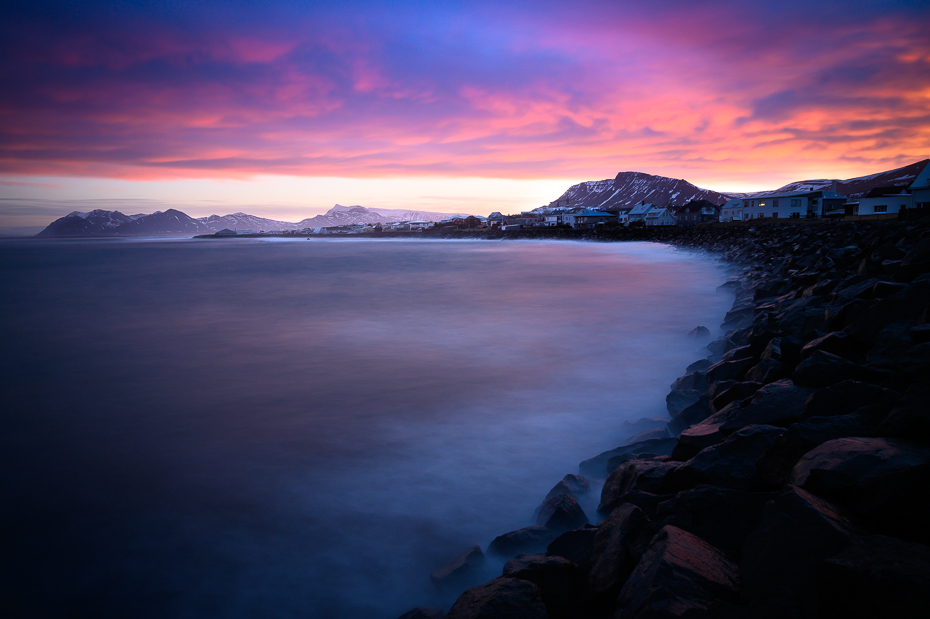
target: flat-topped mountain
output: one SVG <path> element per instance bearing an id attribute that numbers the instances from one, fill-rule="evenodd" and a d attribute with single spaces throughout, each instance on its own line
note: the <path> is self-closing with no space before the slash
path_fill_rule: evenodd
<path id="1" fill-rule="evenodd" d="M 619 172 L 615 178 L 596 181 L 588 181 L 573 185 L 557 199 L 544 208 L 567 207 L 582 207 L 595 210 L 616 211 L 630 208 L 643 201 L 662 206 L 670 204 L 681 205 L 693 200 L 707 200 L 716 204 L 725 203 L 729 198 L 725 195 L 712 190 L 700 188 L 684 180 L 647 174 L 640 172 Z"/>

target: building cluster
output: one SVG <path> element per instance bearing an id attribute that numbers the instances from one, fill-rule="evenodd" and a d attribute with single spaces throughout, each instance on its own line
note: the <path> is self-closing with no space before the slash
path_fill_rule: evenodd
<path id="1" fill-rule="evenodd" d="M 506 231 L 538 227 L 567 227 L 584 230 L 607 226 L 688 226 L 711 222 L 727 222 L 769 219 L 813 219 L 822 218 L 858 220 L 904 218 L 908 212 L 916 210 L 924 214 L 930 212 L 930 164 L 908 187 L 876 187 L 862 197 L 853 199 L 837 193 L 835 181 L 832 190 L 814 189 L 778 192 L 733 199 L 718 205 L 705 200 L 693 201 L 680 206 L 660 206 L 645 202 L 616 210 L 602 211 L 572 206 L 570 200 L 560 200 L 545 209 L 512 215 L 493 212 L 488 217 L 472 216 L 451 216 L 440 221 L 419 220 L 369 224 L 354 224 L 272 232 L 258 231 L 263 235 L 352 235 L 388 231 L 417 231 L 437 229 L 472 229 L 495 228 Z M 252 231 L 227 230 L 219 231 L 216 236 L 256 234 Z"/>

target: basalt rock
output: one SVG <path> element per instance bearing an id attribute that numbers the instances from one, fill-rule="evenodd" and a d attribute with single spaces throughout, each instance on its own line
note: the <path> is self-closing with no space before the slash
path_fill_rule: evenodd
<path id="1" fill-rule="evenodd" d="M 552 488 L 546 496 L 544 500 L 548 500 L 561 494 L 567 494 L 577 499 L 588 493 L 590 489 L 590 483 L 586 478 L 580 475 L 570 474 L 566 474 L 563 479 Z"/>
<path id="2" fill-rule="evenodd" d="M 792 376 L 794 383 L 805 387 L 822 388 L 849 379 L 872 383 L 879 384 L 891 377 L 890 372 L 856 364 L 836 355 L 822 351 L 818 351 L 799 364 Z"/>
<path id="3" fill-rule="evenodd" d="M 565 532 L 550 543 L 546 550 L 546 556 L 555 556 L 562 557 L 578 566 L 584 572 L 590 571 L 592 563 L 592 553 L 594 540 L 599 530 L 597 526 L 587 525 L 578 529 Z"/>
<path id="4" fill-rule="evenodd" d="M 607 515 L 620 504 L 620 500 L 622 496 L 635 490 L 656 494 L 666 494 L 680 490 L 679 484 L 671 474 L 683 465 L 677 462 L 665 462 L 634 460 L 624 464 L 608 476 L 603 487 L 598 512 Z"/>
<path id="5" fill-rule="evenodd" d="M 876 430 L 876 434 L 880 436 L 895 437 L 919 441 L 925 444 L 930 443 L 930 386 L 922 384 L 912 384 L 887 417 Z"/>
<path id="6" fill-rule="evenodd" d="M 703 483 L 739 490 L 755 490 L 764 489 L 764 483 L 756 463 L 785 431 L 784 429 L 765 425 L 750 425 L 734 433 L 723 442 L 706 448 L 684 464 L 676 476 L 679 484 L 692 486 Z"/>
<path id="7" fill-rule="evenodd" d="M 575 498 L 569 494 L 563 493 L 547 499 L 543 503 L 540 508 L 536 524 L 541 525 L 554 532 L 559 533 L 578 528 L 588 523 L 587 517 Z"/>
<path id="8" fill-rule="evenodd" d="M 854 412 L 862 407 L 876 405 L 886 405 L 890 408 L 900 397 L 900 393 L 871 384 L 853 380 L 845 380 L 828 387 L 818 390 L 811 395 L 804 406 L 804 417 L 846 415 Z"/>
<path id="9" fill-rule="evenodd" d="M 846 507 L 859 515 L 879 532 L 926 543 L 930 540 L 930 531 L 926 528 L 928 501 L 922 489 L 930 487 L 930 447 L 898 439 L 853 437 L 831 440 L 805 454 L 794 467 L 789 482 Z"/>
<path id="10" fill-rule="evenodd" d="M 486 561 L 484 554 L 479 546 L 474 546 L 455 560 L 431 573 L 430 578 L 435 587 L 442 589 L 459 589 L 477 584 L 483 579 Z"/>
<path id="11" fill-rule="evenodd" d="M 692 426 L 681 433 L 678 438 L 678 443 L 672 453 L 671 460 L 684 462 L 692 458 L 705 448 L 726 441 L 726 436 L 719 431 L 721 424 L 711 424 L 703 423 Z"/>
<path id="12" fill-rule="evenodd" d="M 749 405 L 744 407 L 722 424 L 720 430 L 723 434 L 728 434 L 750 425 L 772 425 L 780 427 L 785 427 L 801 419 L 804 415 L 806 400 L 814 393 L 812 389 L 796 385 L 789 378 L 766 385 L 755 392 Z"/>
<path id="13" fill-rule="evenodd" d="M 784 435 L 780 436 L 776 441 L 756 463 L 766 484 L 776 487 L 786 483 L 793 469 L 802 456 L 825 442 L 840 438 L 862 436 L 870 433 L 877 422 L 869 415 L 857 412 L 852 414 L 827 417 L 813 417 L 802 422 L 792 424 Z"/>
<path id="14" fill-rule="evenodd" d="M 501 576 L 483 585 L 468 589 L 459 597 L 446 616 L 446 619 L 548 619 L 548 613 L 542 600 L 538 586 L 526 580 Z"/>
<path id="15" fill-rule="evenodd" d="M 745 492 L 703 484 L 692 489 L 679 493 L 671 499 L 659 504 L 655 516 L 656 522 L 662 525 L 673 525 L 698 536 L 735 559 L 739 559 L 746 537 L 759 526 L 765 505 L 776 497 L 776 493 L 767 492 Z"/>
<path id="16" fill-rule="evenodd" d="M 698 401 L 703 393 L 694 389 L 682 389 L 670 392 L 666 397 L 666 406 L 670 416 L 674 417 L 683 410 Z"/>
<path id="17" fill-rule="evenodd" d="M 656 530 L 642 511 L 636 506 L 626 503 L 614 510 L 606 520 L 602 522 L 594 539 L 592 553 L 593 563 L 588 579 L 588 586 L 598 607 L 610 606 L 616 599 L 621 589 L 641 557 Z"/>
<path id="18" fill-rule="evenodd" d="M 534 525 L 506 533 L 495 538 L 488 547 L 488 553 L 506 558 L 511 558 L 521 553 L 533 553 L 544 552 L 547 546 L 557 537 L 558 533 L 544 526 Z"/>
<path id="19" fill-rule="evenodd" d="M 822 560 L 836 555 L 850 544 L 852 535 L 860 530 L 841 509 L 798 488 L 792 487 L 765 507 L 760 526 L 751 533 L 744 544 L 741 563 L 743 581 L 742 598 L 750 605 L 747 617 L 797 617 L 814 618 L 818 616 L 819 598 L 817 576 Z"/>
<path id="20" fill-rule="evenodd" d="M 653 439 L 634 444 L 626 445 L 604 452 L 579 464 L 580 474 L 588 478 L 601 479 L 605 477 L 611 472 L 607 470 L 607 463 L 613 457 L 625 454 L 636 454 L 645 453 L 657 455 L 670 455 L 678 441 L 674 437 L 664 439 Z"/>
<path id="21" fill-rule="evenodd" d="M 550 619 L 569 619 L 583 613 L 582 598 L 584 579 L 577 565 L 561 557 L 536 554 L 538 555 L 522 555 L 504 564 L 503 576 L 528 581 L 538 586 L 540 596 Z"/>
<path id="22" fill-rule="evenodd" d="M 671 433 L 676 436 L 685 429 L 704 420 L 713 413 L 708 396 L 702 395 L 695 403 L 678 413 L 668 424 L 668 428 Z"/>
<path id="23" fill-rule="evenodd" d="M 820 602 L 820 616 L 826 619 L 870 618 L 877 617 L 921 618 L 930 616 L 930 590 L 926 587 L 930 579 L 930 548 L 921 544 L 915 544 L 879 535 L 854 537 L 852 544 L 842 552 L 824 561 L 818 575 Z"/>
<path id="24" fill-rule="evenodd" d="M 715 411 L 718 411 L 734 401 L 741 401 L 754 395 L 763 385 L 761 382 L 745 381 L 746 382 L 733 383 L 723 390 L 713 395 L 712 404 Z"/>
<path id="25" fill-rule="evenodd" d="M 739 569 L 718 550 L 700 538 L 673 526 L 665 526 L 654 538 L 621 591 L 618 602 L 620 619 L 630 619 L 650 617 L 688 617 L 707 616 L 727 604 L 737 600 L 740 583 Z"/>

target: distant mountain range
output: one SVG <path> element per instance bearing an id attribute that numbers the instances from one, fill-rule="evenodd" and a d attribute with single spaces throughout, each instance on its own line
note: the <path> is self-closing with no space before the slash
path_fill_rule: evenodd
<path id="1" fill-rule="evenodd" d="M 558 198 L 546 206 L 535 210 L 541 211 L 567 207 L 582 207 L 590 209 L 614 211 L 632 207 L 643 201 L 661 206 L 672 205 L 683 205 L 692 200 L 707 200 L 716 204 L 721 204 L 732 198 L 750 198 L 780 192 L 832 189 L 833 179 L 819 179 L 794 182 L 775 190 L 750 193 L 722 193 L 698 187 L 684 180 L 646 174 L 639 172 L 621 172 L 613 179 L 583 182 L 572 186 Z M 837 181 L 837 193 L 854 198 L 861 197 L 876 187 L 907 187 L 928 164 L 930 160 L 924 160 L 901 168 L 861 177 Z"/>
<path id="2" fill-rule="evenodd" d="M 438 221 L 454 215 L 449 213 L 337 205 L 324 214 L 293 223 L 263 218 L 243 213 L 195 218 L 175 209 L 149 214 L 124 215 L 118 211 L 94 210 L 90 212 L 74 212 L 53 222 L 36 236 L 42 237 L 143 236 L 210 234 L 226 228 L 238 230 L 276 231 L 355 224 L 381 224 L 397 221 Z M 584 182 L 572 186 L 556 200 L 536 211 L 573 207 L 615 211 L 631 207 L 643 201 L 661 206 L 685 204 L 693 200 L 706 200 L 720 205 L 732 198 L 747 198 L 779 192 L 830 189 L 834 181 L 830 179 L 821 179 L 798 181 L 772 191 L 741 194 L 723 193 L 697 187 L 687 181 L 637 172 L 622 172 L 612 179 Z M 854 198 L 860 197 L 877 187 L 907 187 L 930 162 L 923 160 L 901 168 L 861 177 L 837 181 L 837 193 Z"/>
<path id="3" fill-rule="evenodd" d="M 214 233 L 223 229 L 262 231 L 275 231 L 294 230 L 312 227 L 328 227 L 361 223 L 382 223 L 417 220 L 438 221 L 455 214 L 411 210 L 370 208 L 359 206 L 348 207 L 337 204 L 325 214 L 293 223 L 258 217 L 241 212 L 223 216 L 213 215 L 201 218 L 193 218 L 174 208 L 150 214 L 126 215 L 118 211 L 110 211 L 99 209 L 88 212 L 74 212 L 53 222 L 35 236 L 44 237 L 142 236 L 193 235 Z"/>

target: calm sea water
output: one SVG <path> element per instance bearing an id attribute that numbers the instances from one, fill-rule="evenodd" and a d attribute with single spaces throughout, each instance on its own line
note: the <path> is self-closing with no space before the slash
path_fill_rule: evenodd
<path id="1" fill-rule="evenodd" d="M 532 512 L 552 486 L 583 459 L 621 443 L 623 420 L 663 415 L 668 384 L 693 360 L 707 353 L 685 335 L 697 324 L 715 328 L 733 299 L 714 293 L 725 275 L 709 258 L 654 244 L 590 244 L 543 242 L 255 241 L 20 241 L 0 242 L 0 317 L 4 326 L 0 381 L 0 540 L 0 592 L 7 616 L 118 617 L 395 617 L 415 605 L 449 606 L 457 593 L 438 594 L 429 583 L 428 573 L 476 543 L 485 546 L 497 534 L 533 523 Z"/>

